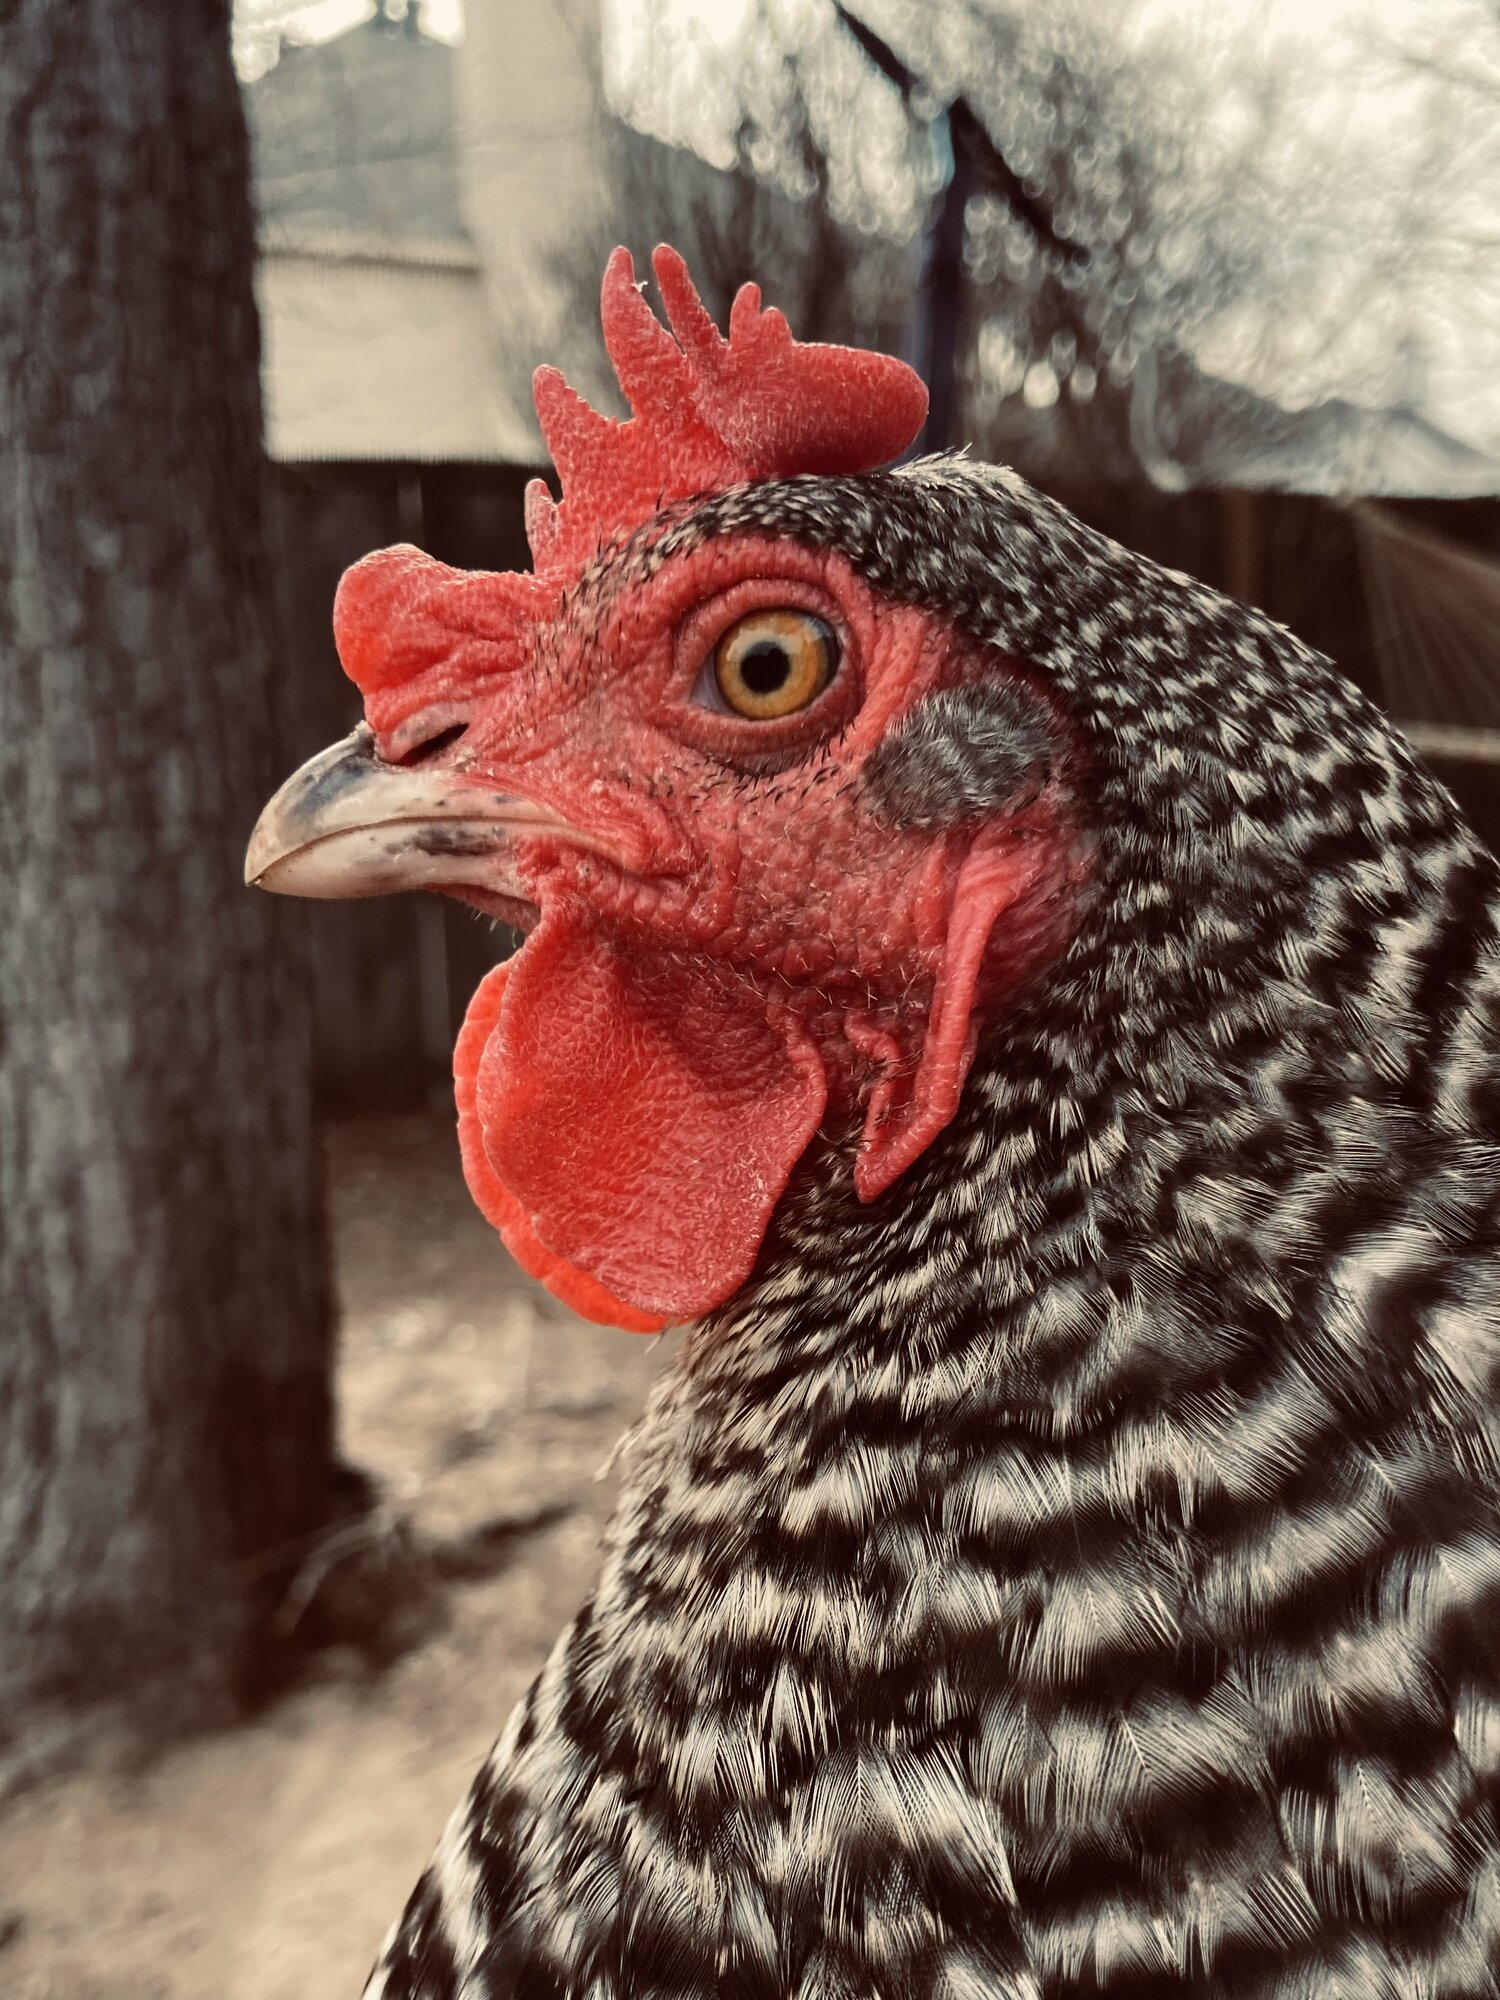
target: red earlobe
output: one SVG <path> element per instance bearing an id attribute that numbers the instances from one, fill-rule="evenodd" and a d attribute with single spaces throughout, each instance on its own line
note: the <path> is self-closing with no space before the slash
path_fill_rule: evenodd
<path id="1" fill-rule="evenodd" d="M 974 1010 L 980 976 L 993 925 L 1035 887 L 1043 865 L 1037 845 L 989 843 L 981 836 L 962 863 L 947 919 L 945 946 L 919 1051 L 905 1049 L 895 1033 L 873 1029 L 850 1032 L 861 1054 L 880 1063 L 883 1071 L 869 1098 L 862 1137 L 854 1169 L 855 1190 L 862 1201 L 872 1202 L 892 1185 L 953 1119 L 973 1059 L 980 1025 Z"/>

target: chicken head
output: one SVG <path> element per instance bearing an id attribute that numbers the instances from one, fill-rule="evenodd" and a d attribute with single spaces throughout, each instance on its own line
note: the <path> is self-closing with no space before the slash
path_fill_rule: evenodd
<path id="1" fill-rule="evenodd" d="M 1024 662 L 998 657 L 948 621 L 871 585 L 829 536 L 787 532 L 786 512 L 859 505 L 860 477 L 907 446 L 922 421 L 926 395 L 912 371 L 885 356 L 799 343 L 747 286 L 721 338 L 674 252 L 654 258 L 669 324 L 657 321 L 619 250 L 602 288 L 605 338 L 634 414 L 622 423 L 597 416 L 551 371 L 538 371 L 537 408 L 564 490 L 557 504 L 537 481 L 526 510 L 536 569 L 527 575 L 457 572 L 407 546 L 372 554 L 344 576 L 334 617 L 341 660 L 364 696 L 365 726 L 296 773 L 268 807 L 252 840 L 246 876 L 267 889 L 318 897 L 421 888 L 450 894 L 528 933 L 518 956 L 486 978 L 471 1004 L 455 1057 L 461 1147 L 470 1190 L 522 1265 L 585 1316 L 645 1331 L 713 1309 L 749 1276 L 775 1205 L 816 1134 L 847 1149 L 858 1198 L 875 1201 L 951 1120 L 984 1020 L 1070 937 L 1088 860 L 1077 804 L 1084 772 L 1065 720 Z"/>

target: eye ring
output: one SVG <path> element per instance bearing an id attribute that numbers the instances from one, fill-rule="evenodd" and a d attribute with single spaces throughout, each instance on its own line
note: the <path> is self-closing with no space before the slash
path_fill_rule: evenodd
<path id="1" fill-rule="evenodd" d="M 798 606 L 753 609 L 734 623 L 716 641 L 700 684 L 711 705 L 747 720 L 774 720 L 802 712 L 818 697 L 833 679 L 839 660 L 839 638 L 828 621 Z"/>

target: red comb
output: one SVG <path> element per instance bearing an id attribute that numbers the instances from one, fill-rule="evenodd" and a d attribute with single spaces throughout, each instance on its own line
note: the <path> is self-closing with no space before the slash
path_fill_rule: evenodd
<path id="1" fill-rule="evenodd" d="M 734 299 L 727 341 L 707 314 L 680 255 L 661 245 L 651 260 L 669 321 L 664 327 L 641 295 L 628 251 L 617 247 L 609 260 L 602 286 L 602 321 L 607 349 L 633 415 L 623 422 L 598 415 L 551 367 L 536 371 L 534 391 L 539 422 L 564 492 L 555 504 L 539 479 L 527 489 L 526 524 L 537 574 L 580 568 L 603 543 L 634 529 L 666 503 L 755 479 L 865 471 L 892 459 L 914 439 L 925 418 L 928 397 L 920 378 L 905 363 L 877 353 L 795 341 L 781 312 L 761 307 L 758 287 L 746 284 Z"/>
<path id="2" fill-rule="evenodd" d="M 602 545 L 631 532 L 668 503 L 756 479 L 864 471 L 895 457 L 914 438 L 926 416 L 927 390 L 909 366 L 879 353 L 795 342 L 781 312 L 761 309 L 757 287 L 743 286 L 732 307 L 728 340 L 718 333 L 676 252 L 662 245 L 652 259 L 669 324 L 660 323 L 636 286 L 630 254 L 621 247 L 610 258 L 602 286 L 602 318 L 607 348 L 633 415 L 623 422 L 596 414 L 553 368 L 538 369 L 534 386 L 539 421 L 564 491 L 555 505 L 541 479 L 526 489 L 526 524 L 536 574 L 460 574 L 409 549 L 384 550 L 353 566 L 341 583 L 335 610 L 335 635 L 345 669 L 366 693 L 407 682 L 437 662 L 451 660 L 458 639 L 481 644 L 489 667 L 499 664 L 516 629 L 543 615 Z"/>

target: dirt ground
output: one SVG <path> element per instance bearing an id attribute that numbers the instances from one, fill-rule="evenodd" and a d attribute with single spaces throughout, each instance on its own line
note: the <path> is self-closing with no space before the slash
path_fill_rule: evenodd
<path id="1" fill-rule="evenodd" d="M 368 1569 L 369 1540 L 398 1516 L 444 1569 L 410 1613 L 426 1636 L 385 1667 L 350 1645 L 320 1652 L 306 1681 L 247 1727 L 186 1745 L 143 1773 L 82 1776 L 24 1796 L 0 1820 L 0 1995 L 23 2000 L 355 2000 L 377 1947 L 488 1746 L 592 1579 L 613 1483 L 601 1472 L 665 1358 L 665 1344 L 581 1324 L 520 1275 L 467 1199 L 458 1169 L 450 1115 L 342 1122 L 329 1133 L 329 1180 L 343 1327 L 340 1390 L 342 1453 L 381 1481 L 390 1510 L 321 1553 L 285 1612 L 340 1586 L 339 1568 Z"/>

